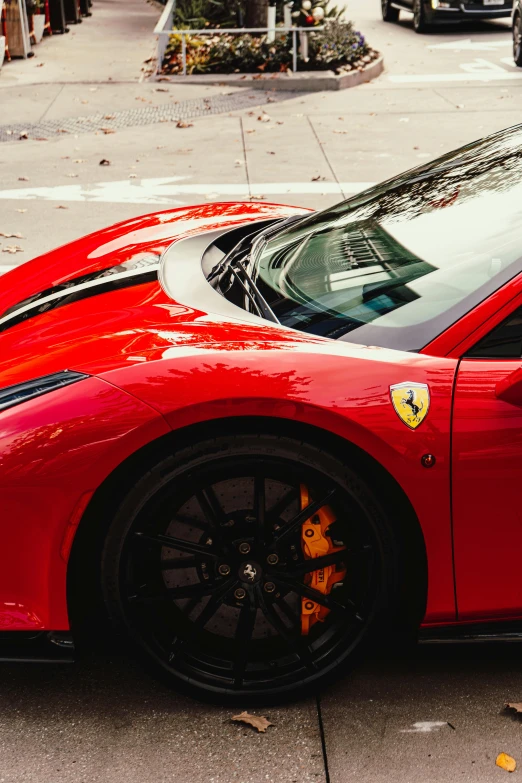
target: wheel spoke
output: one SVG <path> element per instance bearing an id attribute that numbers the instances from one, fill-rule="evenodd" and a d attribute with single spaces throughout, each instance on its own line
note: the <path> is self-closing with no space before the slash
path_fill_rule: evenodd
<path id="1" fill-rule="evenodd" d="M 274 504 L 267 512 L 267 516 L 272 520 L 277 520 L 289 505 L 299 498 L 299 491 L 297 487 L 292 487 L 289 491 L 285 493 L 281 499 Z"/>
<path id="2" fill-rule="evenodd" d="M 281 573 L 293 577 L 298 577 L 324 568 L 331 565 L 336 565 L 343 562 L 347 555 L 352 553 L 352 550 L 345 549 L 325 555 L 315 558 L 308 559 L 299 564 L 293 565 L 287 570 L 283 569 Z"/>
<path id="3" fill-rule="evenodd" d="M 166 589 L 168 597 L 174 600 L 189 598 L 194 598 L 201 599 L 208 595 L 213 594 L 216 590 L 216 586 L 212 584 L 198 582 L 194 584 L 167 588 Z"/>
<path id="4" fill-rule="evenodd" d="M 166 570 L 183 569 L 196 567 L 200 559 L 193 556 L 189 557 L 185 557 L 173 558 L 165 559 L 160 561 L 160 566 L 162 570 Z"/>
<path id="5" fill-rule="evenodd" d="M 159 545 L 175 549 L 179 551 L 208 559 L 214 560 L 218 559 L 218 554 L 206 546 L 195 542 L 191 542 L 161 534 L 150 534 L 138 531 L 135 535 L 140 538 Z"/>
<path id="6" fill-rule="evenodd" d="M 259 605 L 267 620 L 284 640 L 291 649 L 298 657 L 306 668 L 311 672 L 315 672 L 317 668 L 312 659 L 308 647 L 303 644 L 300 634 L 300 627 L 295 627 L 292 631 L 287 627 L 275 610 L 272 604 L 266 601 L 262 590 L 258 585 L 256 589 Z"/>
<path id="7" fill-rule="evenodd" d="M 197 492 L 196 497 L 207 521 L 211 526 L 217 528 L 226 521 L 224 513 L 211 486 Z"/>
<path id="8" fill-rule="evenodd" d="M 333 489 L 328 492 L 319 500 L 310 502 L 307 506 L 296 515 L 283 527 L 281 532 L 276 535 L 276 542 L 278 546 L 296 532 L 304 522 L 320 510 L 323 506 L 328 505 L 337 490 Z"/>
<path id="9" fill-rule="evenodd" d="M 228 593 L 237 586 L 239 580 L 230 581 L 229 580 L 213 590 L 211 597 L 197 618 L 194 620 L 194 624 L 199 628 L 203 628 L 215 614 L 216 612 L 222 604 L 224 599 Z"/>
<path id="10" fill-rule="evenodd" d="M 265 477 L 261 474 L 256 474 L 254 481 L 254 513 L 256 520 L 261 543 L 264 543 L 265 533 L 265 519 L 266 507 L 265 484 Z"/>
<path id="11" fill-rule="evenodd" d="M 344 604 L 333 598 L 331 594 L 325 594 L 298 581 L 288 578 L 284 575 L 274 579 L 276 584 L 280 583 L 285 586 L 291 589 L 303 598 L 308 598 L 322 606 L 338 613 L 348 614 L 362 623 L 364 619 L 356 612 L 356 608 L 354 604 L 350 599 L 346 599 Z"/>
<path id="12" fill-rule="evenodd" d="M 241 608 L 235 633 L 235 639 L 238 644 L 237 653 L 235 659 L 233 668 L 234 678 L 234 688 L 240 688 L 243 682 L 244 674 L 248 660 L 250 644 L 256 621 L 257 611 L 255 603 L 249 591 L 247 601 Z"/>

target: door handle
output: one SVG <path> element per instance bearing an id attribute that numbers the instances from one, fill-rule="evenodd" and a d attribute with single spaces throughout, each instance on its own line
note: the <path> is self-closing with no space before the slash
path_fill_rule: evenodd
<path id="1" fill-rule="evenodd" d="M 497 398 L 509 403 L 522 406 L 522 367 L 514 371 L 498 382 L 495 388 L 495 394 Z"/>

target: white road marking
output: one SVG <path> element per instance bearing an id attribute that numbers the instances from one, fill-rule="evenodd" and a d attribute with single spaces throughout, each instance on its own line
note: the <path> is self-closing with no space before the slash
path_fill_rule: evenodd
<path id="1" fill-rule="evenodd" d="M 451 41 L 446 43 L 426 46 L 429 50 L 434 50 L 471 51 L 485 51 L 490 52 L 498 49 L 507 48 L 512 46 L 512 42 L 510 38 L 506 38 L 498 41 L 473 41 L 470 39 L 466 39 L 455 41 Z"/>
<path id="2" fill-rule="evenodd" d="M 481 66 L 478 62 L 461 64 L 463 71 L 459 73 L 400 75 L 391 75 L 387 77 L 389 82 L 407 84 L 446 82 L 488 82 L 499 81 L 518 80 L 522 78 L 522 69 L 515 72 L 507 71 L 503 68 L 492 63 L 487 67 L 483 66 L 486 61 L 482 61 Z M 469 67 L 474 65 L 474 69 Z"/>
<path id="3" fill-rule="evenodd" d="M 0 199 L 9 200 L 44 200 L 68 202 L 140 203 L 166 205 L 185 205 L 184 196 L 201 196 L 203 201 L 221 197 L 231 197 L 243 200 L 268 195 L 272 196 L 292 194 L 301 195 L 338 195 L 358 193 L 375 184 L 370 182 L 293 182 L 285 183 L 273 182 L 249 184 L 241 183 L 211 183 L 201 184 L 181 182 L 189 178 L 179 177 L 163 177 L 130 181 L 126 180 L 79 185 L 68 185 L 49 187 L 20 188 L 0 191 Z"/>
<path id="4" fill-rule="evenodd" d="M 441 728 L 448 725 L 446 721 L 422 721 L 413 723 L 413 729 L 404 729 L 399 733 L 427 733 L 437 731 Z"/>

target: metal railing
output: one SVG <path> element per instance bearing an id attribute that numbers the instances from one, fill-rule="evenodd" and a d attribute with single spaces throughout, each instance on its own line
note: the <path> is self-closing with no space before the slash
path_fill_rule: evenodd
<path id="1" fill-rule="evenodd" d="M 172 29 L 174 11 L 176 0 L 169 0 L 167 5 L 154 31 L 159 36 L 158 49 L 158 70 L 160 69 L 166 50 L 170 36 L 176 35 L 181 37 L 182 57 L 182 75 L 187 76 L 187 36 L 201 35 L 248 34 L 283 34 L 292 33 L 292 70 L 296 73 L 298 66 L 297 39 L 297 33 L 309 33 L 323 30 L 324 26 L 305 27 L 291 27 L 229 28 L 181 29 Z"/>

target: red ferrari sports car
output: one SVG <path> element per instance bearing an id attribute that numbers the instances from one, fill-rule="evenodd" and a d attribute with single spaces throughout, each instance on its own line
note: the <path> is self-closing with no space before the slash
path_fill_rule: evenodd
<path id="1" fill-rule="evenodd" d="M 61 646 L 98 631 L 106 619 L 155 670 L 194 695 L 244 700 L 306 693 L 352 664 L 363 650 L 392 632 L 449 636 L 507 632 L 522 618 L 522 583 L 516 562 L 522 547 L 520 492 L 522 453 L 522 125 L 470 145 L 319 213 L 263 203 L 232 203 L 187 207 L 129 220 L 26 263 L 0 279 L 0 474 L 3 542 L 0 553 L 0 627 L 4 641 L 47 638 Z"/>

